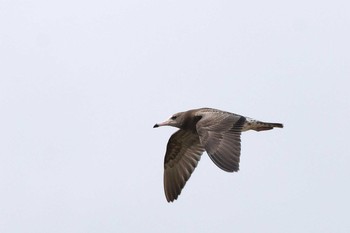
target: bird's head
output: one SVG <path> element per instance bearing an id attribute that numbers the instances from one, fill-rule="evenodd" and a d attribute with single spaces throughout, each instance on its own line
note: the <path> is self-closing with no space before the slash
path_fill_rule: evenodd
<path id="1" fill-rule="evenodd" d="M 181 112 L 174 114 L 167 120 L 161 123 L 158 123 L 153 126 L 153 128 L 156 128 L 162 126 L 171 126 L 179 128 L 181 128 L 181 127 L 183 123 L 184 116 L 184 112 Z"/>

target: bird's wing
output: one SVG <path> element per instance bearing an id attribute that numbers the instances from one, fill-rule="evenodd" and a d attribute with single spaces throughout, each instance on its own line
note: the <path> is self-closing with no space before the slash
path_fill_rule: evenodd
<path id="1" fill-rule="evenodd" d="M 190 131 L 186 131 L 180 129 L 171 136 L 168 142 L 167 147 L 166 153 L 164 161 L 164 187 L 166 198 L 168 202 L 173 201 L 180 195 L 181 191 L 197 165 L 204 150 L 200 143 L 198 135 Z"/>
<path id="2" fill-rule="evenodd" d="M 226 112 L 216 111 L 209 111 L 207 112 L 197 113 L 202 115 L 202 118 L 197 123 L 196 127 L 201 143 L 214 163 L 220 168 L 225 171 L 230 172 L 238 171 L 239 167 L 241 144 L 240 137 L 243 125 L 246 120 L 246 118 L 242 116 Z"/>

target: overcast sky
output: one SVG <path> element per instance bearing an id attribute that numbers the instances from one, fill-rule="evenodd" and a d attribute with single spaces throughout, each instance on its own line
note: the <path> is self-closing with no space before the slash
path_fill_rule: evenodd
<path id="1" fill-rule="evenodd" d="M 36 1 L 0 0 L 0 233 L 98 233 L 121 232 L 266 232 L 273 233 L 288 232 L 341 233 L 350 232 L 349 142 L 350 120 L 350 2 L 345 0 L 325 1 L 168 1 L 164 0 L 96 1 Z M 247 132 L 242 135 L 242 145 L 240 171 L 236 173 L 226 173 L 215 166 L 205 153 L 178 200 L 167 204 L 163 189 L 163 161 L 167 140 L 176 129 L 168 127 L 153 129 L 154 123 L 165 120 L 173 113 L 199 107 L 212 107 L 248 116 L 259 120 L 284 123 L 285 128 L 262 132 Z"/>

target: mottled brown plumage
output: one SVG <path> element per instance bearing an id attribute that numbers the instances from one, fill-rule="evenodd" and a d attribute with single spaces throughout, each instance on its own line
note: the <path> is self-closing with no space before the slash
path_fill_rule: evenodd
<path id="1" fill-rule="evenodd" d="M 186 183 L 197 165 L 203 152 L 206 151 L 213 162 L 221 169 L 228 172 L 234 172 L 239 170 L 241 143 L 240 136 L 242 131 L 252 130 L 259 131 L 268 130 L 276 127 L 283 128 L 283 125 L 279 123 L 268 123 L 259 121 L 246 117 L 232 113 L 210 108 L 201 108 L 173 114 L 170 119 L 162 123 L 156 124 L 153 127 L 168 126 L 173 126 L 179 128 L 170 138 L 168 143 L 164 161 L 164 188 L 167 201 L 171 202 L 177 199 Z"/>

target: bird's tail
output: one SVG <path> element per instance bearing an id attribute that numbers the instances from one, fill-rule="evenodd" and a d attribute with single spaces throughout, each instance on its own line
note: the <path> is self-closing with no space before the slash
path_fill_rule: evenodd
<path id="1" fill-rule="evenodd" d="M 283 128 L 283 124 L 279 123 L 272 123 L 259 121 L 252 119 L 248 118 L 243 128 L 243 131 L 250 130 L 261 131 L 270 130 L 276 127 L 277 128 Z"/>
<path id="2" fill-rule="evenodd" d="M 279 123 L 270 123 L 257 121 L 256 124 L 257 125 L 253 128 L 251 129 L 258 131 L 270 130 L 276 127 L 279 128 L 283 128 L 283 124 Z"/>

